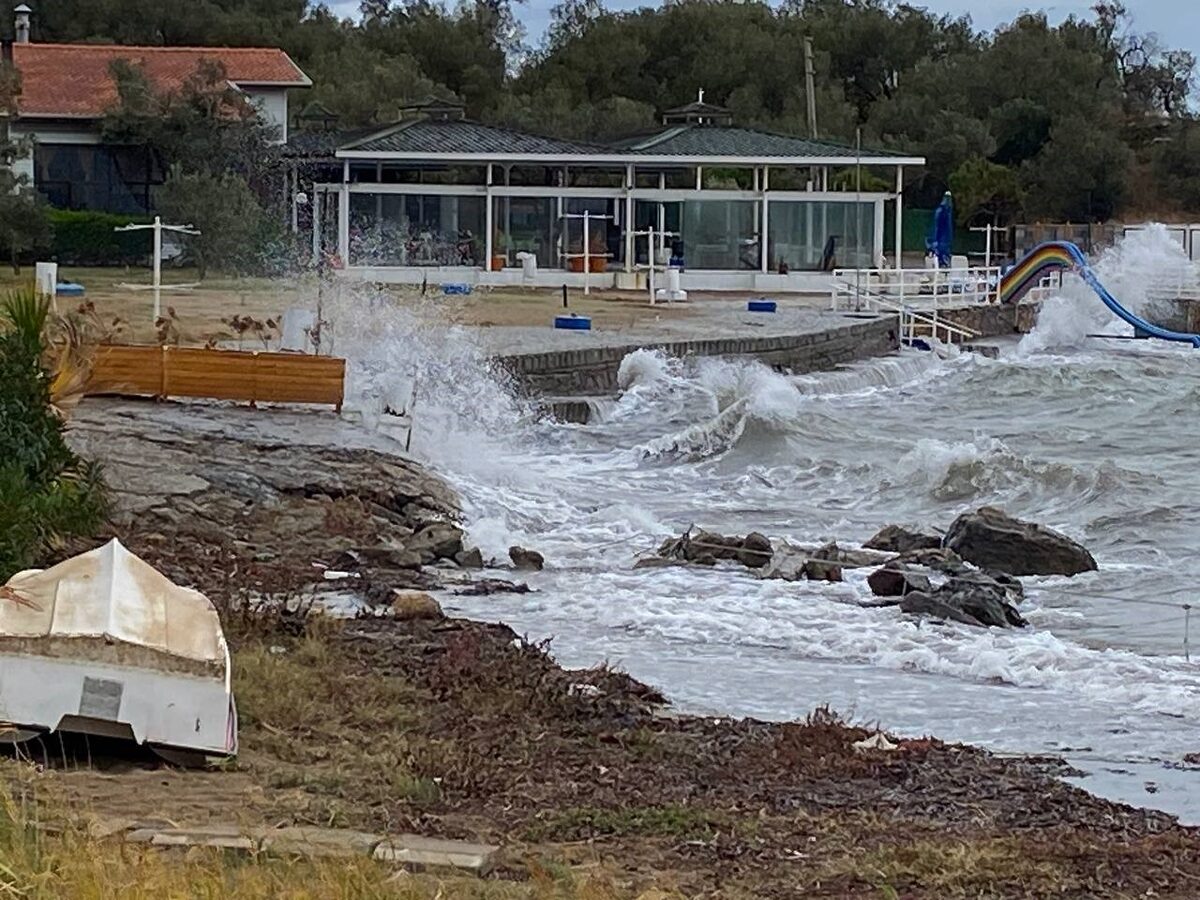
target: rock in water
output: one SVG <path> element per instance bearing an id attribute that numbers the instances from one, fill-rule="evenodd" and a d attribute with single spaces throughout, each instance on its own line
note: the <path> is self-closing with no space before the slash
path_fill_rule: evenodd
<path id="1" fill-rule="evenodd" d="M 869 540 L 863 544 L 864 548 L 897 553 L 908 553 L 912 551 L 939 548 L 942 543 L 941 538 L 935 535 L 910 530 L 898 525 L 888 525 L 878 532 Z"/>
<path id="2" fill-rule="evenodd" d="M 888 559 L 886 554 L 867 549 L 857 550 L 842 548 L 835 542 L 830 542 L 818 548 L 810 553 L 810 559 L 820 560 L 839 563 L 843 568 L 860 568 L 885 563 Z"/>
<path id="3" fill-rule="evenodd" d="M 459 566 L 466 569 L 483 569 L 485 564 L 480 548 L 472 548 L 470 549 L 465 549 L 456 554 L 455 559 Z"/>
<path id="4" fill-rule="evenodd" d="M 760 568 L 769 564 L 773 558 L 774 552 L 770 539 L 757 532 L 752 532 L 743 539 L 741 547 L 737 554 L 737 559 L 749 568 Z"/>
<path id="5" fill-rule="evenodd" d="M 913 591 L 904 595 L 900 601 L 900 609 L 906 613 L 954 621 L 969 625 L 985 627 L 1024 627 L 1027 623 L 1008 599 L 1005 585 L 984 576 L 964 578 L 955 577 L 933 590 Z"/>
<path id="6" fill-rule="evenodd" d="M 443 522 L 435 522 L 425 526 L 406 542 L 405 546 L 407 550 L 419 553 L 427 563 L 437 559 L 452 559 L 463 550 L 463 532 L 458 526 Z"/>
<path id="7" fill-rule="evenodd" d="M 803 565 L 803 572 L 806 578 L 812 581 L 843 582 L 843 567 L 838 563 L 824 560 L 810 559 Z"/>
<path id="8" fill-rule="evenodd" d="M 544 558 L 541 553 L 518 546 L 509 547 L 509 555 L 516 569 L 528 571 L 541 571 L 544 567 Z"/>
<path id="9" fill-rule="evenodd" d="M 392 597 L 391 610 L 393 617 L 400 620 L 441 619 L 443 615 L 442 609 L 435 598 L 424 592 L 408 590 L 395 590 Z"/>
<path id="10" fill-rule="evenodd" d="M 1011 575 L 1073 575 L 1097 569 L 1097 564 L 1086 548 L 1063 534 L 1036 524 L 1016 519 L 993 507 L 983 507 L 975 512 L 962 514 L 952 523 L 943 543 L 964 559 L 978 566 Z"/>
<path id="11" fill-rule="evenodd" d="M 911 571 L 902 563 L 892 562 L 877 570 L 868 577 L 868 584 L 874 595 L 882 597 L 900 597 L 915 592 L 931 593 L 932 588 L 929 578 L 924 575 Z"/>

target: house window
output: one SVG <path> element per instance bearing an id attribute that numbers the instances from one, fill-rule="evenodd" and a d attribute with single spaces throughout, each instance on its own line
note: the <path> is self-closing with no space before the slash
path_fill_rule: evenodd
<path id="1" fill-rule="evenodd" d="M 153 151 L 146 147 L 60 144 L 37 144 L 34 153 L 35 184 L 52 206 L 65 209 L 83 209 L 119 213 L 145 213 L 153 210 L 155 189 L 166 179 L 163 168 Z"/>

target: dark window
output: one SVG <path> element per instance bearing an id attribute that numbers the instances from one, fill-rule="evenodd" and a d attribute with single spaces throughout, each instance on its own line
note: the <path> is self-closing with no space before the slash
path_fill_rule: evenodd
<path id="1" fill-rule="evenodd" d="M 144 213 L 153 211 L 153 200 L 156 187 L 165 181 L 164 169 L 150 148 L 129 146 L 38 144 L 34 151 L 35 185 L 53 206 L 65 209 L 84 209 L 121 213 Z"/>

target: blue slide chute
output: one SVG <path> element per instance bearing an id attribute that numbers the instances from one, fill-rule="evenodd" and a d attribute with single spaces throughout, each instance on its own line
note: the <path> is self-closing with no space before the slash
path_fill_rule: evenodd
<path id="1" fill-rule="evenodd" d="M 1188 343 L 1200 349 L 1200 334 L 1173 331 L 1148 322 L 1125 307 L 1106 289 L 1088 263 L 1083 251 L 1074 243 L 1062 241 L 1044 243 L 1035 248 L 1005 274 L 1001 282 L 999 294 L 1003 302 L 1016 302 L 1036 284 L 1047 270 L 1056 269 L 1073 271 L 1080 276 L 1114 315 L 1133 327 L 1137 337 L 1151 337 L 1167 341 Z"/>

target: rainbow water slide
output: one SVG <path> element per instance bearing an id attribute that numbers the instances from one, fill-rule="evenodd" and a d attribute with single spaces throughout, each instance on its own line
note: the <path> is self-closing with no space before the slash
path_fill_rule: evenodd
<path id="1" fill-rule="evenodd" d="M 1090 267 L 1084 254 L 1078 246 L 1071 242 L 1060 241 L 1043 243 L 1029 253 L 1002 277 L 999 292 L 1001 303 L 1015 303 L 1027 294 L 1047 272 L 1057 270 L 1072 271 L 1084 280 L 1111 312 L 1133 327 L 1136 337 L 1152 337 L 1169 341 L 1184 342 L 1200 349 L 1200 335 L 1174 331 L 1162 328 L 1141 318 L 1126 308 L 1110 294 Z"/>

